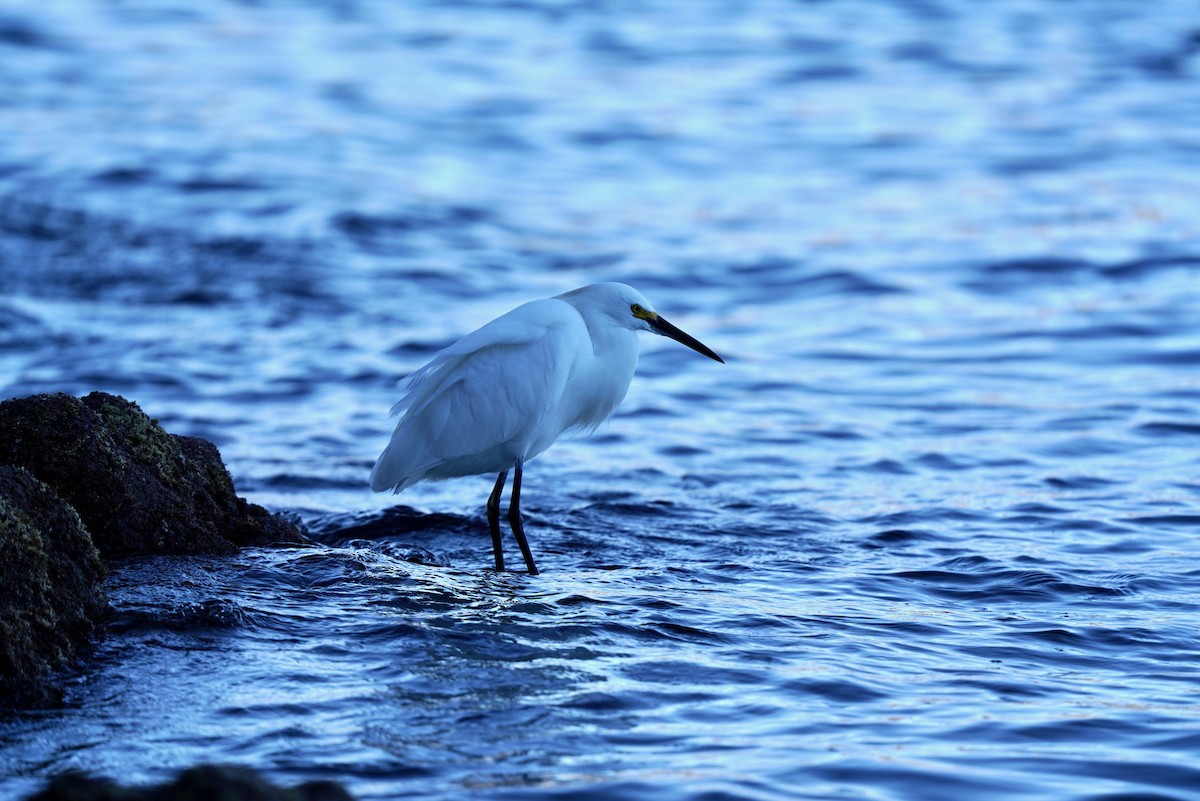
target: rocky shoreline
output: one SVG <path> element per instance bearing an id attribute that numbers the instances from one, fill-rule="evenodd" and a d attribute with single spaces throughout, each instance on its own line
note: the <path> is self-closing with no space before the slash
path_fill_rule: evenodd
<path id="1" fill-rule="evenodd" d="M 10 399 L 0 404 L 0 708 L 44 706 L 61 698 L 55 676 L 75 659 L 102 630 L 105 608 L 103 561 L 117 557 L 156 554 L 232 553 L 242 546 L 305 542 L 299 526 L 237 496 L 216 446 L 203 439 L 169 434 L 130 400 L 95 391 L 82 399 L 60 393 Z"/>
<path id="2" fill-rule="evenodd" d="M 0 712 L 51 706 L 62 701 L 62 680 L 70 671 L 82 669 L 88 649 L 103 633 L 108 604 L 104 586 L 106 559 L 159 554 L 232 554 L 242 547 L 308 542 L 300 525 L 238 497 L 217 448 L 205 439 L 169 434 L 130 400 L 96 391 L 83 398 L 62 394 L 43 394 L 0 402 Z M 183 773 L 174 783 L 140 789 L 123 787 L 103 779 L 74 775 L 57 778 L 35 797 L 39 799 L 159 799 L 217 797 L 236 799 L 350 799 L 344 788 L 325 782 L 281 790 L 245 768 L 202 766 Z"/>

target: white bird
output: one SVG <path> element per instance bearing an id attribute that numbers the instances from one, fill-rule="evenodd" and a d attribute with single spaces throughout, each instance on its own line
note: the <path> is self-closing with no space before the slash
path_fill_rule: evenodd
<path id="1" fill-rule="evenodd" d="M 508 518 L 530 574 L 538 574 L 521 523 L 520 496 L 523 464 L 546 450 L 564 431 L 591 431 L 609 418 L 628 391 L 639 356 L 638 330 L 665 335 L 723 364 L 723 360 L 706 346 L 666 321 L 637 290 L 622 283 L 596 283 L 550 298 L 529 302 L 495 319 L 438 353 L 432 360 L 405 379 L 406 393 L 390 410 L 393 416 L 404 412 L 370 475 L 372 490 L 400 492 L 413 484 L 485 473 L 499 473 L 486 507 L 497 571 L 504 570 L 499 519 L 500 500 L 510 468 L 514 471 Z"/>

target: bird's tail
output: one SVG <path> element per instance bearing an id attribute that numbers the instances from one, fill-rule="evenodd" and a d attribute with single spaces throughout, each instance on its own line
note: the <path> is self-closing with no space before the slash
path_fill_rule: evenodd
<path id="1" fill-rule="evenodd" d="M 402 451 L 395 449 L 396 442 L 394 441 L 387 446 L 374 465 L 370 474 L 370 487 L 375 492 L 381 492 L 391 489 L 397 494 L 409 484 L 414 483 L 410 472 L 411 467 L 403 457 Z"/>

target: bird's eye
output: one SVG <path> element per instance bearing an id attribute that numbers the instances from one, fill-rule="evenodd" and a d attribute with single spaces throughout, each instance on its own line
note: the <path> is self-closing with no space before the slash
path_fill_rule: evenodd
<path id="1" fill-rule="evenodd" d="M 635 317 L 641 317 L 645 315 L 645 311 L 643 307 L 639 304 L 632 304 L 631 307 L 631 311 Z"/>

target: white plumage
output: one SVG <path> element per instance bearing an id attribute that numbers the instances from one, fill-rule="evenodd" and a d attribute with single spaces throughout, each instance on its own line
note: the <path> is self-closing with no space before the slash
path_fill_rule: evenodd
<path id="1" fill-rule="evenodd" d="M 628 390 L 638 359 L 637 331 L 646 330 L 669 336 L 721 362 L 715 353 L 665 321 L 634 288 L 618 283 L 600 283 L 522 305 L 474 331 L 441 352 L 405 380 L 406 393 L 392 409 L 392 414 L 402 414 L 390 441 L 373 468 L 370 479 L 372 490 L 398 492 L 418 482 L 486 473 L 501 474 L 487 507 L 498 569 L 504 569 L 499 540 L 498 506 L 508 469 L 516 469 L 509 518 L 531 573 L 536 573 L 520 524 L 519 491 L 522 465 L 552 445 L 565 431 L 593 429 L 609 418 Z"/>

